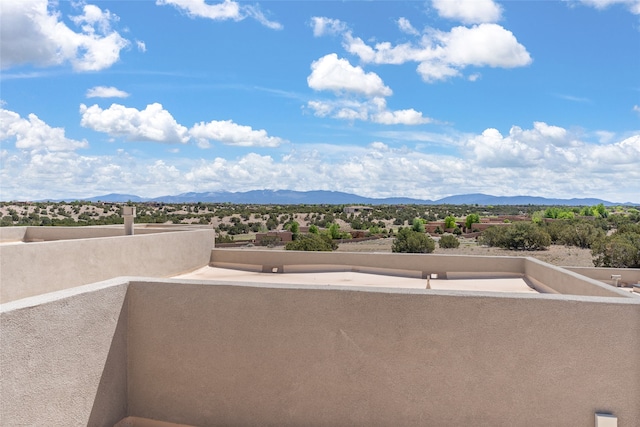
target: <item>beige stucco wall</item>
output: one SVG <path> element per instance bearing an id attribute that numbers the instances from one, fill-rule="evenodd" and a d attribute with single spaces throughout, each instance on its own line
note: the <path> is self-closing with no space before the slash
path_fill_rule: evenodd
<path id="1" fill-rule="evenodd" d="M 424 277 L 428 274 L 435 273 L 441 278 L 453 275 L 460 277 L 467 273 L 492 273 L 524 277 L 534 286 L 539 287 L 541 292 L 554 292 L 565 294 L 593 296 L 629 297 L 629 294 L 595 280 L 564 269 L 550 265 L 532 258 L 423 254 L 358 253 L 338 252 L 316 252 L 213 249 L 211 255 L 210 265 L 218 267 L 242 268 L 257 271 L 271 272 L 274 267 L 280 272 L 317 271 L 355 271 Z"/>
<path id="2" fill-rule="evenodd" d="M 548 264 L 536 259 L 527 257 L 524 268 L 525 275 L 548 286 L 558 293 L 563 294 L 610 297 L 614 296 L 629 297 L 629 293 L 603 283 L 602 282 L 566 269 Z"/>
<path id="3" fill-rule="evenodd" d="M 189 271 L 208 264 L 215 237 L 213 229 L 193 229 L 185 231 L 177 231 L 125 236 L 37 242 L 13 245 L 0 245 L 0 303 L 6 302 L 126 275 L 165 277 Z M 49 233 L 57 233 L 56 227 L 51 227 Z"/>
<path id="4" fill-rule="evenodd" d="M 613 282 L 611 278 L 612 275 L 621 275 L 621 283 L 630 284 L 635 284 L 640 283 L 640 269 L 636 268 L 635 269 L 629 268 L 615 268 L 593 267 L 563 267 L 563 268 L 577 273 L 594 279 L 608 283 L 612 283 Z"/>
<path id="5" fill-rule="evenodd" d="M 126 308 L 127 282 L 122 280 L 95 284 L 0 305 L 0 426 L 112 426 L 127 414 L 126 345 L 127 341 Z"/>
<path id="6" fill-rule="evenodd" d="M 610 411 L 618 417 L 619 426 L 635 426 L 640 418 L 640 370 L 636 357 L 640 352 L 640 301 L 620 298 L 571 297 L 552 295 L 524 296 L 435 291 L 333 290 L 312 288 L 235 286 L 138 282 L 129 287 L 129 415 L 192 425 L 421 425 L 526 426 L 537 425 L 592 426 L 595 411 Z"/>
<path id="7" fill-rule="evenodd" d="M 27 227 L 0 227 L 0 242 L 11 242 L 22 241 L 27 231 Z"/>
<path id="8" fill-rule="evenodd" d="M 224 284 L 124 278 L 3 304 L 0 313 L 2 344 L 0 348 L 1 425 L 111 426 L 128 416 L 196 426 L 231 425 L 432 425 L 517 426 L 543 425 L 592 426 L 595 411 L 611 412 L 618 417 L 619 426 L 634 426 L 640 417 L 640 370 L 635 355 L 640 354 L 640 303 L 637 299 L 451 292 L 423 290 L 366 289 Z"/>
<path id="9" fill-rule="evenodd" d="M 305 271 L 324 271 L 332 269 L 339 271 L 343 269 L 366 272 L 379 272 L 387 269 L 392 272 L 399 271 L 416 272 L 416 274 L 438 273 L 444 275 L 448 272 L 493 272 L 512 273 L 517 276 L 524 272 L 524 259 L 516 257 L 496 257 L 456 255 L 380 253 L 332 252 L 313 252 L 274 250 L 270 251 L 258 250 L 250 250 L 214 249 L 211 254 L 211 265 L 220 267 L 231 266 L 245 267 L 260 270 L 264 267 L 270 271 L 270 266 L 277 267 L 282 267 L 284 272 L 307 270 Z"/>

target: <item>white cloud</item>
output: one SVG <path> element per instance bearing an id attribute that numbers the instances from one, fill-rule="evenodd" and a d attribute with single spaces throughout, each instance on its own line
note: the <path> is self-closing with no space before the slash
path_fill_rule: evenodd
<path id="1" fill-rule="evenodd" d="M 81 117 L 81 125 L 99 132 L 104 132 L 112 136 L 120 136 L 132 141 L 151 141 L 167 143 L 186 143 L 189 139 L 187 128 L 177 123 L 173 116 L 158 103 L 149 104 L 143 111 L 117 104 L 112 104 L 109 108 L 104 110 L 97 105 L 89 107 L 81 103 L 80 109 Z"/>
<path id="2" fill-rule="evenodd" d="M 142 52 L 146 52 L 147 48 L 146 49 L 146 45 L 144 41 L 136 40 L 136 45 L 139 51 Z"/>
<path id="3" fill-rule="evenodd" d="M 214 121 L 206 123 L 202 122 L 194 125 L 189 131 L 189 134 L 196 139 L 199 145 L 203 148 L 208 147 L 210 140 L 218 141 L 224 144 L 229 145 L 248 147 L 277 147 L 286 141 L 277 137 L 269 136 L 265 130 L 254 130 L 249 126 L 239 125 L 230 120 L 224 121 Z"/>
<path id="4" fill-rule="evenodd" d="M 313 29 L 313 35 L 316 37 L 327 35 L 335 35 L 340 34 L 347 30 L 347 25 L 343 22 L 337 19 L 333 19 L 325 17 L 311 17 L 311 25 Z"/>
<path id="5" fill-rule="evenodd" d="M 632 109 L 632 111 L 633 111 L 639 114 L 640 116 L 640 106 L 636 105 L 634 105 Z"/>
<path id="6" fill-rule="evenodd" d="M 89 98 L 96 98 L 94 97 L 103 98 L 125 98 L 131 95 L 124 91 L 118 89 L 112 86 L 111 87 L 101 86 L 97 86 L 87 90 L 86 97 Z"/>
<path id="7" fill-rule="evenodd" d="M 512 68 L 527 65 L 531 62 L 531 58 L 524 46 L 518 43 L 513 33 L 496 24 L 481 24 L 470 28 L 462 27 L 455 27 L 448 33 L 439 33 L 436 38 L 446 49 L 445 60 L 453 65 L 463 67 L 468 65 Z"/>
<path id="8" fill-rule="evenodd" d="M 600 10 L 607 8 L 610 6 L 618 4 L 626 6 L 632 14 L 640 15 L 640 0 L 576 0 L 584 4 L 593 7 Z"/>
<path id="9" fill-rule="evenodd" d="M 594 144 L 580 141 L 568 130 L 540 122 L 527 130 L 515 126 L 505 137 L 496 130 L 488 129 L 479 135 L 460 136 L 455 146 L 462 155 L 451 155 L 407 147 L 397 134 L 392 143 L 377 140 L 364 147 L 355 145 L 307 144 L 296 146 L 279 158 L 251 153 L 235 159 L 220 158 L 192 160 L 174 155 L 169 159 L 142 159 L 134 157 L 121 149 L 112 155 L 82 156 L 73 151 L 34 151 L 5 148 L 2 152 L 3 167 L 0 171 L 4 199 L 30 200 L 43 198 L 84 197 L 114 192 L 129 193 L 152 197 L 192 191 L 244 191 L 256 189 L 335 190 L 375 197 L 403 196 L 434 199 L 453 194 L 481 192 L 502 195 L 526 194 L 536 196 L 571 198 L 585 196 L 602 197 L 612 201 L 640 201 L 634 184 L 640 181 L 640 133 L 614 138 L 607 144 Z M 514 162 L 526 162 L 526 167 L 514 167 Z"/>
<path id="10" fill-rule="evenodd" d="M 495 22 L 501 20 L 502 8 L 492 0 L 432 0 L 433 7 L 437 10 L 439 15 L 444 18 L 455 20 L 468 24 Z"/>
<path id="11" fill-rule="evenodd" d="M 461 70 L 469 66 L 482 67 L 487 66 L 492 67 L 511 68 L 529 65 L 533 61 L 525 47 L 519 43 L 513 33 L 496 24 L 485 23 L 469 27 L 456 26 L 448 32 L 431 30 L 424 34 L 418 44 L 408 43 L 393 45 L 387 41 L 370 46 L 347 31 L 344 36 L 344 47 L 348 52 L 358 56 L 364 63 L 389 64 L 403 64 L 407 62 L 418 62 L 418 72 L 427 83 L 459 76 Z"/>
<path id="12" fill-rule="evenodd" d="M 634 170 L 636 165 L 640 163 L 640 135 L 633 135 L 617 142 L 613 138 L 611 134 L 599 144 L 588 144 L 575 135 L 561 127 L 549 125 L 543 122 L 535 122 L 532 129 L 523 129 L 517 126 L 511 128 L 508 135 L 504 136 L 496 129 L 486 129 L 482 134 L 464 138 L 460 146 L 462 152 L 467 153 L 467 159 L 485 168 L 506 168 L 514 170 L 521 168 L 544 170 L 551 174 L 561 173 L 569 175 L 571 180 L 575 185 L 579 185 L 582 176 L 603 173 L 618 174 L 621 180 L 625 173 L 628 179 L 636 175 L 640 178 L 640 172 Z"/>
<path id="13" fill-rule="evenodd" d="M 423 117 L 422 113 L 412 109 L 403 109 L 405 110 L 387 111 L 380 112 L 374 115 L 372 121 L 377 123 L 390 125 L 394 124 L 415 125 L 429 123 L 433 121 L 429 118 Z"/>
<path id="14" fill-rule="evenodd" d="M 381 124 L 390 125 L 400 124 L 405 125 L 415 125 L 433 123 L 432 119 L 413 109 L 395 110 L 396 111 L 388 110 L 386 100 L 381 97 L 376 97 L 363 101 L 348 99 L 340 99 L 332 101 L 310 101 L 307 105 L 314 113 L 317 117 L 328 117 L 351 121 L 357 120 L 368 121 Z"/>
<path id="15" fill-rule="evenodd" d="M 408 34 L 413 35 L 420 35 L 419 31 L 415 29 L 407 18 L 402 17 L 398 19 L 397 23 L 400 30 Z"/>
<path id="16" fill-rule="evenodd" d="M 156 5 L 171 5 L 179 9 L 184 12 L 189 16 L 193 18 L 198 17 L 206 18 L 214 20 L 226 20 L 231 19 L 237 21 L 241 20 L 243 18 L 240 12 L 240 7 L 239 3 L 230 0 L 226 0 L 221 3 L 213 4 L 208 4 L 203 0 L 157 0 Z"/>
<path id="17" fill-rule="evenodd" d="M 257 6 L 248 5 L 244 5 L 232 0 L 224 0 L 222 3 L 210 4 L 205 3 L 205 0 L 157 0 L 156 5 L 171 5 L 186 13 L 189 17 L 194 18 L 198 17 L 221 21 L 228 20 L 240 21 L 248 17 L 252 17 L 265 26 L 269 28 L 278 30 L 283 28 L 281 24 L 267 19 Z"/>
<path id="18" fill-rule="evenodd" d="M 0 109 L 0 141 L 8 141 L 15 137 L 15 147 L 22 150 L 31 150 L 72 151 L 81 148 L 85 148 L 89 146 L 86 140 L 79 141 L 65 137 L 65 129 L 52 127 L 40 119 L 34 114 L 29 114 L 28 119 L 21 118 L 19 114 L 5 109 Z"/>
<path id="19" fill-rule="evenodd" d="M 0 17 L 0 56 L 2 60 L 2 68 L 9 68 L 29 63 L 41 66 L 59 65 L 70 62 L 75 71 L 92 71 L 101 70 L 109 67 L 119 60 L 120 51 L 129 45 L 128 41 L 110 27 L 119 18 L 107 10 L 103 10 L 94 5 L 84 5 L 81 15 L 71 17 L 72 22 L 81 29 L 79 33 L 73 30 L 60 20 L 60 13 L 48 9 L 48 0 L 30 0 L 28 1 L 3 1 Z"/>
<path id="20" fill-rule="evenodd" d="M 279 30 L 283 29 L 283 25 L 278 22 L 269 20 L 260 9 L 257 5 L 242 5 L 242 10 L 249 16 L 255 19 L 260 23 L 268 28 L 275 30 Z"/>
<path id="21" fill-rule="evenodd" d="M 391 89 L 385 85 L 380 77 L 376 74 L 372 72 L 367 73 L 359 66 L 352 66 L 347 59 L 338 58 L 337 54 L 333 53 L 321 58 L 311 64 L 312 73 L 308 76 L 307 80 L 309 87 L 317 91 L 324 90 L 328 90 L 339 93 L 344 92 L 351 92 L 366 96 L 388 96 L 392 94 Z"/>

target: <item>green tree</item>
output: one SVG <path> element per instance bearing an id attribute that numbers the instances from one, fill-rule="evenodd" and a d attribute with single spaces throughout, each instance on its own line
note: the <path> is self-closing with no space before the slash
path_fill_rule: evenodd
<path id="1" fill-rule="evenodd" d="M 604 207 L 603 203 L 597 204 L 594 208 L 595 211 L 598 212 L 599 216 L 603 218 L 607 218 L 609 216 L 609 212 L 605 206 Z"/>
<path id="2" fill-rule="evenodd" d="M 471 229 L 473 224 L 475 223 L 479 223 L 480 222 L 480 218 L 478 214 L 475 213 L 467 215 L 465 222 L 465 226 L 467 229 Z"/>
<path id="3" fill-rule="evenodd" d="M 399 230 L 392 246 L 392 252 L 401 253 L 432 253 L 435 249 L 435 243 L 433 239 L 427 235 L 427 234 L 415 231 L 409 228 L 404 228 Z"/>
<path id="4" fill-rule="evenodd" d="M 412 224 L 412 230 L 417 232 L 424 233 L 425 231 L 424 220 L 420 219 L 422 218 L 415 218 L 413 219 Z"/>
<path id="5" fill-rule="evenodd" d="M 445 228 L 447 229 L 454 228 L 456 225 L 456 218 L 453 216 L 447 216 L 445 219 Z"/>

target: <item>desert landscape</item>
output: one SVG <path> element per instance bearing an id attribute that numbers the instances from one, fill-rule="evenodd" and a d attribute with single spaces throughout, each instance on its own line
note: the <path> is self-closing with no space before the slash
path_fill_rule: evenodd
<path id="1" fill-rule="evenodd" d="M 530 223 L 537 218 L 545 224 L 544 228 L 551 233 L 562 224 L 588 224 L 588 231 L 611 235 L 619 225 L 638 222 L 638 211 L 632 207 L 599 207 L 603 214 L 598 216 L 580 216 L 586 212 L 598 215 L 596 207 L 555 207 L 541 206 L 413 205 L 381 205 L 361 206 L 353 213 L 354 207 L 343 205 L 264 205 L 197 203 L 168 204 L 162 203 L 119 203 L 75 201 L 71 202 L 0 202 L 0 226 L 84 226 L 122 223 L 122 207 L 128 205 L 136 206 L 137 213 L 135 223 L 180 224 L 195 224 L 212 227 L 216 232 L 216 243 L 220 245 L 231 244 L 236 248 L 249 248 L 266 250 L 284 249 L 284 241 L 267 245 L 256 241 L 256 236 L 261 233 L 299 229 L 299 234 L 306 234 L 311 227 L 316 227 L 320 233 L 326 233 L 331 226 L 338 229 L 340 237 L 334 236 L 337 251 L 350 252 L 392 252 L 392 245 L 399 230 L 412 227 L 417 220 L 427 228 L 427 234 L 436 242 L 433 254 L 447 254 L 503 256 L 530 256 L 557 266 L 591 267 L 595 264 L 590 244 L 566 244 L 557 236 L 542 250 L 512 250 L 485 244 L 479 238 L 487 225 L 505 226 L 509 223 Z M 456 248 L 442 248 L 439 244 L 440 236 L 454 233 L 460 245 Z M 464 226 L 470 216 L 476 216 L 477 223 Z M 447 219 L 454 221 L 454 228 L 446 229 L 444 225 Z M 445 230 L 433 232 L 436 223 Z"/>

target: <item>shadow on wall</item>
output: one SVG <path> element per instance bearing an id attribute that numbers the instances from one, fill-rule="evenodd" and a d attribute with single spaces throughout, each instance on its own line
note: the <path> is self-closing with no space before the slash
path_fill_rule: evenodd
<path id="1" fill-rule="evenodd" d="M 128 349 L 127 341 L 128 327 L 128 309 L 129 297 L 127 292 L 117 320 L 117 324 L 95 396 L 93 406 L 86 426 L 112 426 L 128 415 L 128 392 L 127 388 L 128 363 L 127 359 Z"/>

